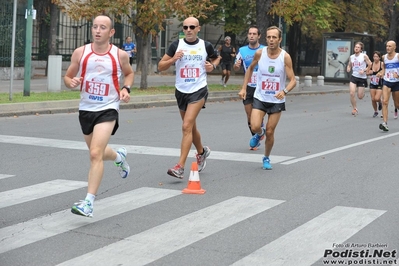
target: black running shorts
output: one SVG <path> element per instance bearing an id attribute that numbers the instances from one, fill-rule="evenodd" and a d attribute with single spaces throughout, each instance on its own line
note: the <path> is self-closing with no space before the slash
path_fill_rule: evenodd
<path id="1" fill-rule="evenodd" d="M 113 136 L 117 130 L 119 126 L 118 121 L 119 114 L 117 110 L 113 109 L 108 109 L 106 110 L 94 112 L 88 111 L 79 111 L 79 120 L 83 134 L 85 135 L 89 135 L 93 132 L 94 126 L 103 122 L 116 121 L 114 128 L 112 132 Z"/>
<path id="2" fill-rule="evenodd" d="M 246 91 L 246 97 L 244 101 L 243 99 L 243 104 L 245 105 L 252 104 L 254 99 L 254 96 L 255 88 L 250 86 L 247 86 Z"/>
<path id="3" fill-rule="evenodd" d="M 259 100 L 256 98 L 254 98 L 253 101 L 253 109 L 257 109 L 262 111 L 268 114 L 278 113 L 286 110 L 285 107 L 285 103 L 275 103 L 263 102 Z"/>
<path id="4" fill-rule="evenodd" d="M 195 103 L 205 98 L 205 100 L 203 108 L 205 108 L 205 104 L 208 96 L 208 87 L 206 86 L 195 92 L 189 94 L 180 92 L 176 88 L 175 92 L 175 96 L 177 101 L 178 107 L 181 111 L 186 111 L 187 109 L 188 104 Z"/>
<path id="5" fill-rule="evenodd" d="M 356 84 L 357 87 L 362 87 L 366 88 L 367 86 L 367 78 L 365 78 L 365 79 L 352 76 L 350 78 L 350 82 Z"/>

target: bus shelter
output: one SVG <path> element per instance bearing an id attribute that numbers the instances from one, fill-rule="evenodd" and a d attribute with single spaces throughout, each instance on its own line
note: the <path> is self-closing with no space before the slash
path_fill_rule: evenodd
<path id="1" fill-rule="evenodd" d="M 350 60 L 350 55 L 354 53 L 354 44 L 359 41 L 364 44 L 364 48 L 363 53 L 366 53 L 369 57 L 374 52 L 375 46 L 375 35 L 364 33 L 359 33 L 335 32 L 333 33 L 324 33 L 323 37 L 322 58 L 321 73 L 324 77 L 324 80 L 330 82 L 340 82 L 347 83 L 349 82 L 351 73 L 346 72 L 347 66 Z"/>

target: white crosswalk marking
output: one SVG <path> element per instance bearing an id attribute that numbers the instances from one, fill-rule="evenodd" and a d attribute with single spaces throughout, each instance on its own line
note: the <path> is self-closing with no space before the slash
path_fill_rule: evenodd
<path id="1" fill-rule="evenodd" d="M 268 266 L 287 265 L 306 266 L 311 265 L 322 257 L 325 249 L 332 248 L 332 243 L 342 243 L 373 221 L 386 212 L 382 210 L 365 209 L 337 206 L 324 213 L 265 246 L 233 264 L 231 266 L 244 266 L 248 265 L 255 266 L 257 265 L 262 266 L 266 265 Z"/>
<path id="2" fill-rule="evenodd" d="M 42 198 L 61 193 L 81 188 L 87 186 L 87 182 L 76 181 L 56 179 L 54 180 L 35 185 L 25 187 L 17 189 L 6 191 L 0 193 L 0 208 L 2 208 L 18 204 L 37 199 Z"/>
<path id="3" fill-rule="evenodd" d="M 95 265 L 144 265 L 154 261 L 204 238 L 255 215 L 282 203 L 284 201 L 258 198 L 242 197 L 236 197 L 203 209 L 166 223 L 97 250 L 71 260 L 65 262 L 59 265 L 70 265 L 72 266 L 93 264 L 93 257 L 96 260 Z"/>
<path id="4" fill-rule="evenodd" d="M 68 149 L 87 150 L 86 142 L 52 139 L 26 137 L 14 136 L 0 135 L 0 142 L 24 145 L 29 145 L 45 147 L 59 148 Z M 180 157 L 180 149 L 172 148 L 152 147 L 146 146 L 124 145 L 111 144 L 110 147 L 117 149 L 122 146 L 126 147 L 128 153 L 139 154 Z M 232 161 L 248 162 L 261 163 L 262 155 L 256 154 L 226 152 L 212 151 L 211 155 L 209 159 Z M 293 159 L 295 157 L 271 155 L 271 160 L 274 164 Z M 189 156 L 194 157 L 196 151 L 190 151 Z"/>
<path id="5" fill-rule="evenodd" d="M 81 217 L 71 214 L 70 209 L 54 213 L 50 215 L 41 217 L 25 222 L 0 229 L 0 254 L 16 248 L 42 240 L 77 228 L 85 225 L 103 220 L 147 205 L 173 197 L 181 194 L 181 191 L 164 189 L 150 188 L 143 187 L 135 190 L 103 199 L 97 200 L 95 204 L 95 210 L 93 219 Z"/>
<path id="6" fill-rule="evenodd" d="M 15 176 L 16 175 L 12 175 L 0 174 L 0 179 L 3 179 Z"/>

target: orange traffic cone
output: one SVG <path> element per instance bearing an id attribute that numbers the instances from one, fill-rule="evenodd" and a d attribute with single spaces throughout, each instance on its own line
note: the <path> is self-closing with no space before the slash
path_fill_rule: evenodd
<path id="1" fill-rule="evenodd" d="M 182 193 L 189 194 L 204 194 L 205 192 L 205 190 L 201 188 L 200 180 L 198 171 L 198 167 L 197 162 L 193 162 L 191 168 L 188 184 L 187 188 L 183 189 L 182 192 Z"/>

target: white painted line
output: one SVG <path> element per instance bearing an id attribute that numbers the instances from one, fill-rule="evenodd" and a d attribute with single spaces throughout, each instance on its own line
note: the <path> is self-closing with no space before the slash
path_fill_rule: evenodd
<path id="1" fill-rule="evenodd" d="M 98 266 L 102 265 L 106 266 L 111 265 L 145 265 L 198 241 L 246 219 L 281 204 L 283 201 L 278 200 L 244 197 L 235 197 L 171 221 L 104 247 L 60 264 L 73 266 L 94 264 Z"/>
<path id="2" fill-rule="evenodd" d="M 0 174 L 0 179 L 3 179 L 15 176 L 16 175 L 12 175 Z"/>
<path id="3" fill-rule="evenodd" d="M 71 213 L 70 209 L 54 213 L 14 225 L 0 229 L 0 254 L 56 235 L 96 222 L 139 208 L 147 205 L 173 197 L 181 194 L 181 191 L 165 189 L 149 188 L 145 187 L 114 196 L 96 201 L 94 208 L 94 218 L 88 218 L 79 216 Z"/>
<path id="4" fill-rule="evenodd" d="M 17 189 L 5 191 L 0 193 L 0 208 L 8 207 L 14 205 L 38 199 L 73 190 L 85 187 L 87 186 L 87 182 L 67 180 L 56 179 L 54 180 L 38 184 Z"/>
<path id="5" fill-rule="evenodd" d="M 303 161 L 319 157 L 336 152 L 362 145 L 373 142 L 392 137 L 399 135 L 399 132 L 395 133 L 389 134 L 383 136 L 363 141 L 344 146 L 336 148 L 322 152 L 307 156 L 283 162 L 282 164 L 287 165 L 288 165 L 302 161 Z"/>
<path id="6" fill-rule="evenodd" d="M 27 137 L 14 136 L 0 135 L 0 142 L 23 145 L 29 145 L 45 147 L 60 148 L 67 149 L 88 150 L 85 142 L 51 139 Z M 110 147 L 117 149 L 122 146 L 123 146 L 127 149 L 128 153 L 135 154 L 180 157 L 180 149 L 174 148 L 151 147 L 147 146 L 124 145 L 110 144 Z M 243 153 L 225 152 L 211 151 L 210 159 L 229 161 L 251 162 L 260 163 L 262 162 L 262 154 L 253 154 Z M 273 164 L 293 159 L 295 157 L 272 155 L 270 158 Z M 196 152 L 192 150 L 189 154 L 190 157 L 194 157 Z"/>
<path id="7" fill-rule="evenodd" d="M 254 252 L 233 264 L 233 266 L 245 266 L 249 265 L 254 266 L 268 266 L 287 265 L 306 266 L 311 265 L 324 256 L 325 249 L 333 249 L 333 243 L 342 243 L 357 233 L 363 228 L 387 211 L 381 210 L 377 210 L 337 206 L 315 218 Z"/>

